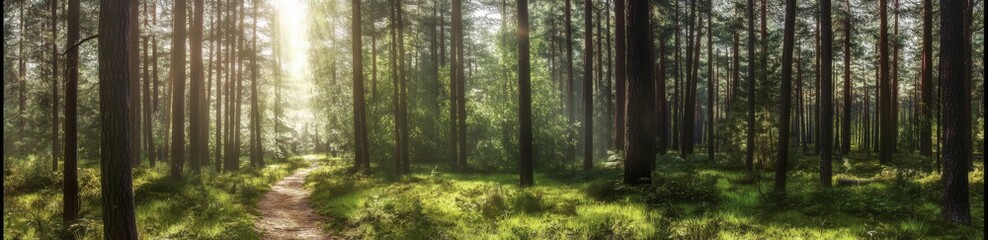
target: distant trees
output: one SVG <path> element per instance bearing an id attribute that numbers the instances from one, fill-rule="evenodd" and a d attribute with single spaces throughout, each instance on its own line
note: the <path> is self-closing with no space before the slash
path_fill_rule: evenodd
<path id="1" fill-rule="evenodd" d="M 528 4 L 527 0 L 517 0 L 517 15 L 518 21 L 517 25 L 518 45 L 518 77 L 519 99 L 519 125 L 520 131 L 519 142 L 520 162 L 519 166 L 520 182 L 520 186 L 529 186 L 534 185 L 533 168 L 533 144 L 532 121 L 532 106 L 530 66 L 530 52 Z"/>
<path id="2" fill-rule="evenodd" d="M 972 104 L 966 100 L 971 91 L 966 82 L 967 78 L 966 71 L 969 66 L 965 62 L 965 35 L 964 16 L 957 13 L 963 13 L 967 7 L 963 1 L 940 1 L 940 31 L 940 90 L 941 96 L 953 96 L 942 98 L 941 114 L 943 127 L 942 137 L 943 147 L 941 155 L 943 159 L 943 170 L 942 181 L 944 189 L 943 200 L 943 216 L 947 221 L 965 224 L 971 223 L 968 175 L 969 160 L 971 161 L 971 145 L 965 144 L 969 141 L 972 123 L 968 110 Z"/>
<path id="3" fill-rule="evenodd" d="M 648 1 L 628 1 L 625 11 L 625 20 L 627 32 L 627 49 L 636 49 L 627 53 L 627 103 L 626 108 L 628 115 L 625 131 L 626 136 L 624 174 L 624 184 L 639 184 L 650 183 L 651 166 L 655 159 L 656 150 L 655 145 L 654 125 L 655 109 L 654 82 L 652 74 L 652 63 L 653 59 L 651 53 L 652 37 L 650 21 L 650 5 Z"/>
<path id="4" fill-rule="evenodd" d="M 131 42 L 128 38 L 131 31 L 137 31 L 131 26 L 128 13 L 135 1 L 115 0 L 100 0 L 99 29 L 99 95 L 101 136 L 100 145 L 102 215 L 104 239 L 138 239 L 132 185 L 132 151 L 130 143 L 137 139 L 132 139 L 129 115 L 132 109 L 128 102 L 130 86 L 130 64 L 137 64 L 128 60 Z"/>

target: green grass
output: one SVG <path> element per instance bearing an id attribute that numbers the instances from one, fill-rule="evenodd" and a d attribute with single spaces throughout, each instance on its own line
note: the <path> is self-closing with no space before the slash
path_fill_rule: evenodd
<path id="1" fill-rule="evenodd" d="M 173 180 L 168 175 L 168 168 L 160 164 L 155 168 L 137 168 L 134 173 L 134 189 L 137 224 L 141 239 L 256 239 L 260 237 L 253 229 L 254 222 L 259 214 L 255 204 L 272 184 L 303 165 L 301 158 L 294 158 L 286 161 L 268 160 L 270 164 L 262 169 L 245 169 L 241 172 L 229 174 L 208 173 L 184 180 Z M 38 159 L 29 158 L 9 166 L 4 176 L 4 239 L 57 239 L 62 232 L 62 216 L 61 174 L 48 171 L 51 165 L 39 164 Z M 80 215 L 82 219 L 70 226 L 70 232 L 82 239 L 102 239 L 99 173 L 98 163 L 85 162 L 79 169 L 80 193 L 82 204 Z"/>
<path id="2" fill-rule="evenodd" d="M 871 181 L 863 185 L 822 189 L 818 187 L 816 157 L 795 158 L 786 196 L 771 195 L 772 176 L 767 168 L 753 175 L 731 167 L 733 163 L 712 163 L 702 158 L 659 157 L 652 185 L 631 187 L 619 185 L 620 169 L 601 169 L 593 172 L 569 171 L 536 174 L 536 187 L 517 188 L 517 175 L 505 173 L 459 174 L 438 172 L 430 166 L 420 166 L 411 174 L 398 179 L 389 178 L 384 170 L 367 174 L 352 174 L 343 159 L 331 159 L 307 177 L 307 187 L 313 189 L 312 203 L 319 213 L 327 217 L 326 228 L 339 237 L 361 239 L 704 239 L 982 239 L 984 235 L 983 164 L 979 163 L 971 177 L 973 226 L 960 226 L 942 222 L 939 217 L 939 175 L 922 170 L 923 159 L 903 156 L 900 168 L 883 167 L 862 156 L 854 156 L 834 169 L 837 177 Z"/>

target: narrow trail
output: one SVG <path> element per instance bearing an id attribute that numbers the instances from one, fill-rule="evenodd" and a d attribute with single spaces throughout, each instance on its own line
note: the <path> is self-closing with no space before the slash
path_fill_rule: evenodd
<path id="1" fill-rule="evenodd" d="M 264 239 L 331 239 L 330 235 L 322 230 L 320 217 L 311 209 L 308 199 L 309 193 L 303 186 L 306 175 L 318 167 L 313 161 L 310 166 L 304 169 L 299 170 L 276 183 L 261 199 L 258 205 L 261 212 L 261 218 L 255 223 L 255 227 L 262 233 Z"/>

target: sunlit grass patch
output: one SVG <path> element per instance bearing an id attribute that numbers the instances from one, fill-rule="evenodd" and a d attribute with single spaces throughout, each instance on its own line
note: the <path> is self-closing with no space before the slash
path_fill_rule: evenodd
<path id="1" fill-rule="evenodd" d="M 137 224 L 140 237 L 150 239 L 256 239 L 260 237 L 253 229 L 253 223 L 258 213 L 255 204 L 272 184 L 302 165 L 301 160 L 280 161 L 271 159 L 264 169 L 245 169 L 236 173 L 214 174 L 205 169 L 203 175 L 195 176 L 188 173 L 183 179 L 175 180 L 168 175 L 168 169 L 163 163 L 153 168 L 135 168 L 133 182 Z M 61 182 L 36 189 L 23 186 L 10 186 L 13 194 L 5 194 L 4 239 L 56 239 L 62 232 L 61 211 L 62 207 Z M 98 164 L 91 162 L 81 162 L 79 170 L 80 196 L 82 202 L 79 220 L 70 227 L 68 231 L 82 239 L 102 239 L 99 172 Z M 12 171 L 5 179 L 21 178 L 21 171 Z M 53 175 L 60 181 L 60 173 L 47 173 Z"/>
<path id="2" fill-rule="evenodd" d="M 811 170 L 791 171 L 787 196 L 781 197 L 771 195 L 773 176 L 769 171 L 750 173 L 734 168 L 725 168 L 694 158 L 676 158 L 664 157 L 654 174 L 652 185 L 627 186 L 620 183 L 620 169 L 603 169 L 588 173 L 584 171 L 536 173 L 536 186 L 525 188 L 517 187 L 517 175 L 509 173 L 442 173 L 425 166 L 416 167 L 417 172 L 398 178 L 388 177 L 386 171 L 353 174 L 342 159 L 331 159 L 306 180 L 314 192 L 313 204 L 319 213 L 333 218 L 326 228 L 339 236 L 347 238 L 386 239 L 422 239 L 441 238 L 464 239 L 835 239 L 948 238 L 960 236 L 983 236 L 983 218 L 970 227 L 945 224 L 939 220 L 938 189 L 939 177 L 920 171 L 901 170 L 862 161 L 852 161 L 853 172 L 840 173 L 839 177 L 876 180 L 868 184 L 820 189 L 813 164 L 807 163 L 804 167 Z M 972 199 L 983 199 L 983 187 L 972 186 Z M 972 214 L 983 213 L 983 203 L 972 201 Z M 984 181 L 972 178 L 972 184 Z"/>

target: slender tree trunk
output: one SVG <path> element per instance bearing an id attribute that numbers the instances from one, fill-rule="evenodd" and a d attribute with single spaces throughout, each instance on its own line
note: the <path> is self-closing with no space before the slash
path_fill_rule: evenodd
<path id="1" fill-rule="evenodd" d="M 696 12 L 697 5 L 696 0 L 691 2 L 691 15 L 696 15 L 697 19 L 696 25 L 689 27 L 696 30 L 694 31 L 695 39 L 691 40 L 690 49 L 687 53 L 687 82 L 686 84 L 684 106 L 684 117 L 681 137 L 680 154 L 687 155 L 693 154 L 695 141 L 695 128 L 697 124 L 696 119 L 697 113 L 696 109 L 697 105 L 696 98 L 697 98 L 698 74 L 701 46 L 703 19 L 702 13 Z"/>
<path id="2" fill-rule="evenodd" d="M 132 185 L 132 153 L 131 142 L 137 139 L 132 139 L 130 116 L 131 106 L 128 102 L 131 79 L 130 64 L 135 64 L 128 58 L 132 43 L 128 38 L 132 31 L 138 31 L 130 23 L 131 19 L 128 15 L 135 1 L 110 0 L 100 0 L 99 31 L 101 38 L 99 42 L 99 92 L 101 137 L 100 144 L 101 193 L 103 232 L 105 239 L 138 239 Z"/>
<path id="3" fill-rule="evenodd" d="M 59 102 L 58 88 L 60 79 L 59 78 L 57 39 L 58 34 L 57 30 L 58 24 L 57 10 L 59 5 L 57 0 L 52 0 L 50 3 L 51 25 L 50 23 L 51 33 L 51 58 L 52 69 L 51 73 L 52 77 L 52 83 L 51 87 L 52 101 L 51 115 L 52 119 L 51 142 L 52 171 L 58 171 L 58 161 L 60 156 L 58 143 L 59 141 L 59 114 L 58 110 Z M 134 8 L 136 9 L 136 3 Z"/>
<path id="4" fill-rule="evenodd" d="M 149 162 L 149 165 L 153 167 L 155 152 L 155 147 L 153 135 L 153 124 L 151 88 L 152 80 L 150 74 L 150 64 L 153 60 L 150 58 L 149 37 L 145 36 L 142 40 L 142 72 L 141 78 L 143 79 L 142 94 L 142 111 L 141 109 L 142 119 L 141 124 L 143 133 L 143 147 Z M 149 20 L 148 12 L 150 7 L 148 2 L 143 2 L 144 5 L 142 15 L 144 19 L 142 22 L 145 28 L 149 29 Z"/>
<path id="5" fill-rule="evenodd" d="M 715 87 L 716 77 L 714 72 L 716 67 L 715 58 L 713 51 L 713 38 L 712 25 L 713 17 L 712 10 L 713 6 L 711 1 L 708 11 L 708 15 L 710 18 L 707 23 L 707 28 L 708 32 L 707 41 L 708 66 L 707 91 L 707 127 L 706 131 L 707 139 L 707 153 L 709 160 L 713 161 L 715 158 L 716 147 L 715 142 L 715 133 L 714 129 L 716 116 L 715 117 L 717 88 Z"/>
<path id="6" fill-rule="evenodd" d="M 222 168 L 224 143 L 222 136 L 225 136 L 223 131 L 224 123 L 222 115 L 224 103 L 224 94 L 225 90 L 224 86 L 224 60 L 229 60 L 224 58 L 224 53 L 219 51 L 226 42 L 224 40 L 225 32 L 223 20 L 223 1 L 216 1 L 216 23 L 213 28 L 220 28 L 219 34 L 214 35 L 214 39 L 217 51 L 216 57 L 220 59 L 214 60 L 216 65 L 216 106 L 214 112 L 216 125 L 215 125 L 216 131 L 214 135 L 214 170 L 220 172 Z M 274 59 L 278 59 L 278 44 L 273 44 Z M 276 66 L 274 70 L 276 72 L 275 87 L 277 89 L 279 67 Z M 277 21 L 275 21 L 273 28 L 277 31 Z M 277 133 L 277 120 L 276 121 L 275 133 Z M 278 109 L 276 106 L 276 118 Z"/>
<path id="7" fill-rule="evenodd" d="M 851 72 L 851 60 L 852 48 L 851 44 L 852 34 L 851 17 L 850 7 L 844 20 L 844 85 L 843 93 L 844 103 L 842 119 L 841 138 L 841 154 L 844 156 L 848 156 L 851 146 L 851 116 L 853 112 L 851 110 L 853 102 Z"/>
<path id="8" fill-rule="evenodd" d="M 894 7 L 893 10 L 894 18 L 893 32 L 891 40 L 888 40 L 886 44 L 891 44 L 892 60 L 890 73 L 891 83 L 891 114 L 891 124 L 890 128 L 892 139 L 896 140 L 891 143 L 891 152 L 894 153 L 898 152 L 897 148 L 897 144 L 899 124 L 899 59 L 900 52 L 899 35 L 899 0 L 893 0 Z"/>
<path id="9" fill-rule="evenodd" d="M 922 22 L 921 69 L 920 77 L 921 97 L 919 116 L 920 129 L 919 132 L 919 142 L 920 140 L 919 151 L 922 156 L 931 156 L 932 134 L 932 109 L 933 104 L 932 91 L 933 82 L 932 84 L 933 59 L 932 52 L 932 29 L 933 23 L 932 19 L 933 11 L 932 0 L 922 0 L 923 18 Z"/>
<path id="10" fill-rule="evenodd" d="M 572 144 L 575 143 L 576 139 L 573 127 L 576 123 L 576 114 L 574 78 L 573 48 L 572 3 L 573 0 L 566 0 L 565 7 L 565 32 L 566 64 L 565 62 L 567 72 L 565 92 L 565 100 L 566 112 L 569 125 L 567 126 L 569 140 L 567 144 L 566 155 L 566 161 L 575 161 L 575 156 L 576 146 Z"/>
<path id="11" fill-rule="evenodd" d="M 666 97 L 666 39 L 664 35 L 660 35 L 658 47 L 659 48 L 657 57 L 659 62 L 658 71 L 655 77 L 656 81 L 655 86 L 656 108 L 656 130 L 657 152 L 662 155 L 666 154 L 668 149 L 669 119 L 668 105 Z"/>
<path id="12" fill-rule="evenodd" d="M 65 104 L 64 149 L 65 157 L 63 167 L 63 209 L 62 213 L 64 230 L 78 219 L 80 208 L 79 187 L 77 170 L 78 154 L 78 119 L 78 82 L 79 72 L 78 68 L 79 58 L 79 48 L 71 48 L 66 52 L 65 59 Z M 80 0 L 69 0 L 67 12 L 67 31 L 66 46 L 71 46 L 80 40 Z M 74 235 L 65 233 L 64 237 L 68 239 L 74 239 Z"/>
<path id="13" fill-rule="evenodd" d="M 625 24 L 626 16 L 625 0 L 614 0 L 615 18 L 615 41 L 614 45 L 615 51 L 614 65 L 615 71 L 615 97 L 616 101 L 615 108 L 615 124 L 614 128 L 615 136 L 615 149 L 625 149 L 625 128 L 626 120 L 625 122 L 626 100 L 626 88 L 627 80 L 626 55 L 627 51 L 626 44 L 626 28 Z"/>
<path id="14" fill-rule="evenodd" d="M 879 0 L 879 7 L 880 26 L 879 31 L 879 68 L 880 82 L 878 87 L 880 91 L 879 97 L 880 101 L 879 109 L 880 113 L 879 126 L 880 124 L 880 150 L 879 159 L 882 164 L 890 164 L 895 143 L 895 129 L 893 111 L 893 87 L 889 73 L 889 59 L 887 25 L 887 0 Z"/>
<path id="15" fill-rule="evenodd" d="M 201 170 L 201 164 L 208 157 L 203 150 L 208 149 L 208 141 L 202 141 L 206 140 L 200 137 L 205 135 L 200 134 L 205 130 L 208 131 L 202 116 L 205 96 L 204 87 L 204 78 L 202 46 L 203 46 L 203 12 L 204 4 L 203 0 L 193 0 L 193 13 L 191 27 L 189 34 L 190 72 L 189 135 L 189 164 L 194 174 L 199 174 Z"/>
<path id="16" fill-rule="evenodd" d="M 650 5 L 648 1 L 629 1 L 624 15 L 627 25 L 627 49 L 640 49 L 628 52 L 628 77 L 627 81 L 628 87 L 627 104 L 626 108 L 629 114 L 626 130 L 627 141 L 625 147 L 624 184 L 643 184 L 651 182 L 651 163 L 655 161 L 654 111 L 654 96 L 652 70 L 651 41 L 652 37 L 650 23 Z"/>
<path id="17" fill-rule="evenodd" d="M 456 46 L 455 55 L 456 53 L 456 64 L 452 69 L 456 71 L 457 89 L 457 107 L 458 143 L 459 149 L 458 156 L 458 160 L 461 170 L 466 170 L 467 166 L 467 155 L 466 134 L 467 130 L 466 121 L 465 79 L 464 68 L 464 43 L 462 12 L 462 0 L 453 0 L 453 4 L 454 8 L 453 13 L 454 43 Z"/>
<path id="18" fill-rule="evenodd" d="M 671 125 L 672 132 L 670 133 L 671 145 L 673 149 L 679 149 L 679 142 L 682 114 L 682 96 L 681 92 L 683 87 L 681 73 L 681 41 L 680 37 L 682 25 L 680 23 L 681 17 L 679 16 L 680 10 L 680 1 L 676 0 L 675 2 L 674 25 L 674 47 L 675 51 L 673 73 L 674 81 L 673 106 L 672 127 Z"/>
<path id="19" fill-rule="evenodd" d="M 185 80 L 186 18 L 186 0 L 175 0 L 173 9 L 174 13 L 173 21 L 174 31 L 172 35 L 171 67 L 172 91 L 172 120 L 171 124 L 172 128 L 171 145 L 171 177 L 179 180 L 182 176 L 182 172 L 185 159 L 185 129 L 184 125 L 185 113 Z"/>
<path id="20" fill-rule="evenodd" d="M 452 0 L 452 5 L 451 24 L 450 59 L 451 63 L 449 71 L 450 75 L 450 125 L 451 155 L 451 159 L 453 164 L 453 168 L 460 171 L 465 171 L 464 167 L 459 160 L 459 152 L 461 149 L 458 139 L 460 128 L 458 120 L 459 116 L 457 111 L 458 101 L 458 75 L 461 67 L 457 63 L 457 36 L 458 32 L 457 28 L 461 23 L 455 19 L 459 18 L 462 19 L 461 6 L 460 0 Z"/>
<path id="21" fill-rule="evenodd" d="M 369 170 L 369 147 L 367 142 L 366 121 L 365 99 L 363 77 L 363 67 L 361 53 L 362 46 L 361 17 L 361 0 L 351 0 L 351 7 L 352 17 L 351 22 L 352 34 L 351 38 L 352 46 L 352 60 L 353 64 L 352 73 L 353 78 L 354 110 L 354 129 L 355 136 L 354 141 L 356 149 L 354 150 L 356 159 L 355 168 L 358 169 Z M 376 52 L 376 49 L 371 52 Z"/>
<path id="22" fill-rule="evenodd" d="M 263 167 L 264 161 L 261 131 L 261 126 L 260 107 L 258 101 L 258 75 L 259 67 L 257 64 L 257 57 L 258 53 L 257 40 L 258 36 L 257 31 L 258 8 L 259 0 L 252 1 L 252 37 L 250 62 L 251 82 L 251 107 L 250 105 L 251 127 L 250 160 L 252 167 L 259 168 Z M 204 129 L 203 139 L 205 140 L 208 129 L 208 124 Z M 209 156 L 203 151 L 204 159 Z M 203 105 L 208 107 L 208 104 Z"/>
<path id="23" fill-rule="evenodd" d="M 756 41 L 754 31 L 754 0 L 747 0 L 748 33 L 747 51 L 748 57 L 747 88 L 748 101 L 747 106 L 747 137 L 745 161 L 745 167 L 747 171 L 752 172 L 753 170 L 753 160 L 756 129 L 755 124 L 755 85 L 754 72 L 756 71 L 755 52 L 754 46 Z"/>
<path id="24" fill-rule="evenodd" d="M 941 109 L 943 127 L 942 138 L 943 175 L 942 180 L 944 189 L 943 202 L 943 214 L 946 221 L 964 224 L 971 224 L 968 170 L 972 150 L 967 143 L 971 135 L 970 102 L 966 100 L 970 92 L 966 83 L 967 65 L 965 59 L 965 33 L 964 16 L 957 13 L 966 11 L 964 1 L 941 1 L 940 17 L 941 21 L 940 48 L 940 76 L 941 96 L 954 96 L 944 97 Z"/>
<path id="25" fill-rule="evenodd" d="M 820 73 L 819 73 L 821 93 L 819 101 L 820 109 L 820 141 L 816 144 L 820 145 L 820 180 L 823 187 L 830 187 L 832 184 L 832 159 L 834 138 L 833 137 L 833 121 L 834 117 L 833 110 L 833 80 L 832 76 L 833 72 L 832 67 L 833 60 L 832 27 L 831 13 L 832 9 L 830 0 L 821 0 L 820 8 L 821 30 Z"/>
<path id="26" fill-rule="evenodd" d="M 519 77 L 518 81 L 519 91 L 519 123 L 520 133 L 519 140 L 520 162 L 520 186 L 530 186 L 534 185 L 533 169 L 533 148 L 531 87 L 530 78 L 530 62 L 529 21 L 528 4 L 527 0 L 517 0 L 517 13 L 518 23 L 517 27 L 518 41 L 518 67 Z"/>
<path id="27" fill-rule="evenodd" d="M 132 141 L 129 141 L 132 156 L 131 160 L 133 161 L 132 167 L 136 167 L 140 165 L 140 158 L 141 146 L 140 141 L 141 137 L 140 118 L 140 77 L 139 68 L 140 56 L 139 52 L 140 43 L 139 45 L 140 32 L 138 22 L 138 3 L 129 4 L 129 19 L 128 23 L 130 28 L 135 30 L 128 32 L 127 39 L 129 48 L 127 58 L 131 62 L 128 66 L 130 84 L 128 85 L 130 88 L 128 92 L 128 102 L 131 106 L 131 111 L 129 112 L 130 124 L 130 132 Z"/>
<path id="28" fill-rule="evenodd" d="M 788 169 L 790 134 L 790 129 L 792 97 L 791 86 L 792 79 L 794 34 L 795 30 L 796 0 L 786 0 L 786 6 L 784 28 L 782 64 L 782 80 L 780 90 L 780 98 L 779 107 L 780 113 L 778 146 L 777 153 L 774 190 L 776 193 L 785 194 L 785 189 Z M 825 5 L 827 0 L 823 0 Z"/>
<path id="29" fill-rule="evenodd" d="M 593 29 L 592 0 L 584 0 L 584 48 L 584 68 L 582 93 L 584 108 L 584 122 L 581 124 L 583 129 L 583 141 L 584 145 L 583 170 L 590 171 L 593 167 L 593 81 L 592 77 L 593 71 Z"/>

